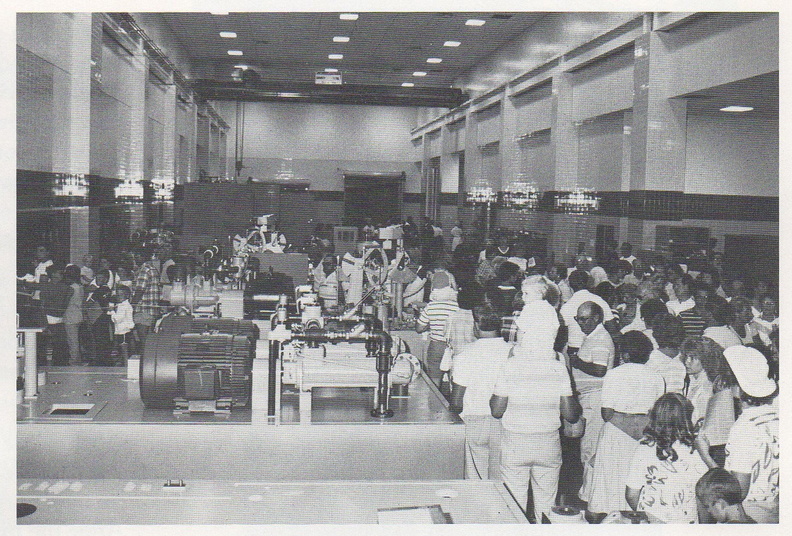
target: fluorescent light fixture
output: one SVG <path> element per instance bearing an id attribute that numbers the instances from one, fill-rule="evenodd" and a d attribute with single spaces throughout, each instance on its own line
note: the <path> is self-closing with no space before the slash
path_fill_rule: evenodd
<path id="1" fill-rule="evenodd" d="M 753 110 L 754 108 L 753 107 L 733 105 L 732 106 L 728 106 L 720 109 L 720 111 L 725 112 L 748 112 Z"/>
<path id="2" fill-rule="evenodd" d="M 414 77 L 415 76 L 418 77 L 422 77 L 427 75 L 427 73 L 422 71 L 416 71 L 412 73 Z"/>
<path id="3" fill-rule="evenodd" d="M 443 46 L 448 47 L 459 47 L 461 44 L 462 43 L 458 41 L 454 41 L 450 40 L 452 41 L 445 41 L 443 45 Z"/>
<path id="4" fill-rule="evenodd" d="M 353 21 L 358 19 L 359 15 L 355 13 L 341 13 L 339 16 L 340 20 L 342 20 Z"/>
<path id="5" fill-rule="evenodd" d="M 234 66 L 235 69 L 240 69 L 244 71 L 248 69 L 249 67 L 248 65 L 240 64 Z"/>
<path id="6" fill-rule="evenodd" d="M 400 85 L 403 87 L 414 87 L 415 84 L 411 82 L 405 82 Z"/>
<path id="7" fill-rule="evenodd" d="M 464 23 L 468 26 L 483 26 L 486 22 L 485 20 L 477 19 L 469 19 Z"/>
<path id="8" fill-rule="evenodd" d="M 243 52 L 239 50 L 228 50 L 227 53 L 228 55 L 233 56 L 242 56 L 243 54 Z"/>
<path id="9" fill-rule="evenodd" d="M 438 64 L 442 62 L 443 61 L 442 58 L 432 57 L 431 57 L 427 59 L 426 62 L 432 64 Z"/>
<path id="10" fill-rule="evenodd" d="M 343 54 L 329 54 L 328 57 L 328 59 L 335 60 L 340 60 L 344 58 Z"/>
<path id="11" fill-rule="evenodd" d="M 342 43 L 346 43 L 350 41 L 350 38 L 347 36 L 334 36 L 332 40 L 334 41 L 332 42 Z"/>
<path id="12" fill-rule="evenodd" d="M 288 98 L 296 98 L 301 96 L 301 94 L 300 93 L 292 92 L 280 92 L 277 94 L 279 97 Z"/>
<path id="13" fill-rule="evenodd" d="M 215 15 L 227 15 L 230 13 L 228 12 L 210 12 L 210 14 Z"/>
<path id="14" fill-rule="evenodd" d="M 331 73 L 337 73 L 339 70 L 336 68 L 326 68 L 325 67 L 324 72 Z"/>
<path id="15" fill-rule="evenodd" d="M 219 32 L 220 37 L 225 38 L 236 38 L 237 36 L 238 35 L 234 32 L 228 31 L 223 31 Z"/>

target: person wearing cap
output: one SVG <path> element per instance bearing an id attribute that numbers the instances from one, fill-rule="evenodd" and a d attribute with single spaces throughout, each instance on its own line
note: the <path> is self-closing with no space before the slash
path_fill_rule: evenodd
<path id="1" fill-rule="evenodd" d="M 726 448 L 727 455 L 724 468 L 732 473 L 740 484 L 745 512 L 759 523 L 779 523 L 779 421 L 777 401 L 778 387 L 776 381 L 768 377 L 769 365 L 764 355 L 756 349 L 742 346 L 733 346 L 725 349 L 724 354 L 738 382 L 742 412 L 731 429 Z"/>
<path id="2" fill-rule="evenodd" d="M 424 364 L 428 377 L 439 387 L 444 373 L 440 370 L 440 366 L 444 352 L 447 347 L 445 336 L 446 321 L 451 314 L 459 310 L 457 299 L 457 291 L 451 287 L 451 282 L 447 273 L 441 271 L 434 274 L 431 278 L 432 289 L 430 295 L 430 301 L 421 311 L 416 323 L 416 329 L 417 333 L 429 332 L 429 343 L 426 351 Z"/>

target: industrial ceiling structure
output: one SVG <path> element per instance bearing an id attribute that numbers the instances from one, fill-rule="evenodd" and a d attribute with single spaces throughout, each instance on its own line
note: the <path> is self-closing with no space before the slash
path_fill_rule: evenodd
<path id="1" fill-rule="evenodd" d="M 326 12 L 212 13 L 146 13 L 159 18 L 189 57 L 192 87 L 205 98 L 231 100 L 290 100 L 300 102 L 327 102 L 454 107 L 467 99 L 462 91 L 452 85 L 463 73 L 505 44 L 531 28 L 545 14 L 536 12 L 497 13 L 469 12 L 388 12 L 330 13 Z M 317 78 L 338 82 L 339 74 L 342 84 L 316 84 Z"/>

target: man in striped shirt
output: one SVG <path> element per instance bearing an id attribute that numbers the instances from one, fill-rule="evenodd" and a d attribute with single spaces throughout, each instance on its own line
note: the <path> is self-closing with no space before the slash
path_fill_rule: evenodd
<path id="1" fill-rule="evenodd" d="M 457 302 L 457 293 L 450 285 L 450 280 L 444 272 L 437 272 L 432 279 L 433 290 L 430 295 L 430 301 L 421 312 L 416 324 L 416 332 L 421 333 L 429 331 L 429 344 L 426 352 L 424 365 L 426 373 L 433 382 L 439 386 L 444 373 L 440 369 L 440 363 L 447 345 L 445 338 L 446 321 L 451 314 L 459 310 Z"/>

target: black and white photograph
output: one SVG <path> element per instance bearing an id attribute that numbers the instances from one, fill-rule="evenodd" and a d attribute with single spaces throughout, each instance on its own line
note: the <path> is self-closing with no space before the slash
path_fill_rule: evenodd
<path id="1" fill-rule="evenodd" d="M 320 530 L 428 531 L 399 525 L 451 524 L 521 535 L 532 524 L 674 525 L 633 529 L 676 531 L 684 524 L 760 524 L 769 535 L 781 529 L 780 499 L 779 322 L 782 295 L 780 68 L 783 13 L 779 2 L 650 5 L 568 3 L 364 3 L 172 2 L 32 2 L 7 8 L 3 24 L 16 85 L 6 84 L 8 167 L 16 161 L 16 189 L 8 198 L 6 252 L 16 263 L 15 312 L 6 298 L 7 336 L 16 317 L 16 418 L 6 426 L 9 492 L 16 494 L 17 517 L 2 524 L 19 533 L 171 533 L 258 534 L 298 527 Z"/>

